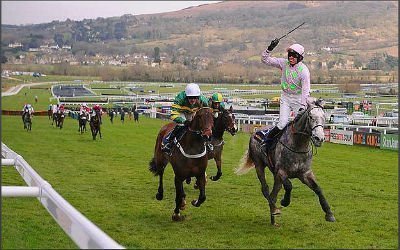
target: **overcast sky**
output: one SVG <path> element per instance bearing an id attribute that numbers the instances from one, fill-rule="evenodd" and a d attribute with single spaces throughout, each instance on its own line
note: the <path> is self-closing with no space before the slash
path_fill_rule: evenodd
<path id="1" fill-rule="evenodd" d="M 24 24 L 34 24 L 51 22 L 55 20 L 64 21 L 68 18 L 75 21 L 86 19 L 95 19 L 98 17 L 106 17 L 121 16 L 125 14 L 130 14 L 135 15 L 168 12 L 178 10 L 192 6 L 197 6 L 202 4 L 219 2 L 221 1 L 1 1 L 1 23 L 17 25 Z"/>

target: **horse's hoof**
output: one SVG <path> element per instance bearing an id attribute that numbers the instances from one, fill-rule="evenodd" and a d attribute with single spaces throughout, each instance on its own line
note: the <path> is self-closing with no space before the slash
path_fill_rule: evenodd
<path id="1" fill-rule="evenodd" d="M 191 204 L 196 207 L 200 207 L 201 204 L 197 201 L 199 200 L 192 200 Z"/>
<path id="2" fill-rule="evenodd" d="M 156 195 L 156 199 L 160 201 L 161 200 L 163 199 L 163 194 L 157 193 Z"/>
<path id="3" fill-rule="evenodd" d="M 280 215 L 281 214 L 281 210 L 279 208 L 275 208 L 275 209 L 271 211 L 271 215 L 273 216 Z"/>
<path id="4" fill-rule="evenodd" d="M 172 216 L 172 220 L 177 222 L 182 221 L 184 220 L 184 216 L 181 216 L 180 213 L 176 214 L 174 213 Z"/>
<path id="5" fill-rule="evenodd" d="M 212 176 L 209 178 L 213 181 L 218 181 L 220 178 L 220 176 Z"/>
<path id="6" fill-rule="evenodd" d="M 335 222 L 336 220 L 333 214 L 326 214 L 325 216 L 325 220 L 329 222 Z"/>
<path id="7" fill-rule="evenodd" d="M 280 227 L 280 224 L 276 223 L 274 223 L 273 226 L 277 228 Z"/>
<path id="8" fill-rule="evenodd" d="M 284 208 L 285 207 L 289 206 L 290 202 L 290 200 L 281 199 L 283 200 L 281 200 L 281 204 Z"/>

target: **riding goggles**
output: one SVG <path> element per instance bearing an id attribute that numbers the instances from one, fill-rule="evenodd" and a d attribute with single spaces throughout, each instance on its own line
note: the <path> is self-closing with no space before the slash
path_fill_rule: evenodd
<path id="1" fill-rule="evenodd" d="M 301 55 L 296 52 L 292 50 L 289 50 L 288 53 L 288 58 L 291 57 L 299 59 L 301 56 Z"/>

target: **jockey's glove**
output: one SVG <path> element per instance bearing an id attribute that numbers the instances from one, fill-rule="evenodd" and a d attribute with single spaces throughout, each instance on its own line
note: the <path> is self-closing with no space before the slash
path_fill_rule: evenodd
<path id="1" fill-rule="evenodd" d="M 269 49 L 267 50 L 271 52 L 277 45 L 278 45 L 279 41 L 276 37 L 274 40 L 272 40 L 270 44 L 267 49 Z"/>

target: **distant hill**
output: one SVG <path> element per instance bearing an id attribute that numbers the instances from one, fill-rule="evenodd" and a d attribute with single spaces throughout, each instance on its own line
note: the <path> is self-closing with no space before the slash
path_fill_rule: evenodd
<path id="1" fill-rule="evenodd" d="M 81 21 L 55 21 L 48 23 L 22 26 L 2 25 L 2 51 L 8 55 L 19 52 L 6 46 L 11 43 L 19 42 L 23 44 L 22 50 L 26 51 L 44 44 L 58 44 L 58 46 L 72 46 L 71 52 L 76 56 L 83 55 L 93 56 L 97 54 L 108 55 L 123 55 L 135 53 L 144 53 L 150 57 L 154 56 L 154 48 L 158 47 L 161 55 L 165 61 L 190 65 L 194 68 L 202 62 L 216 64 L 220 62 L 244 65 L 252 65 L 259 62 L 261 52 L 267 47 L 271 40 L 282 35 L 303 22 L 307 23 L 283 39 L 274 52 L 281 55 L 286 47 L 293 43 L 301 43 L 309 53 L 305 60 L 316 63 L 324 61 L 328 64 L 343 63 L 349 60 L 363 66 L 373 65 L 373 60 L 396 62 L 398 57 L 398 1 L 226 1 L 213 4 L 207 4 L 167 13 L 144 15 L 125 15 L 120 17 L 89 19 Z M 392 63 L 375 64 L 384 69 L 395 69 L 398 65 Z"/>

